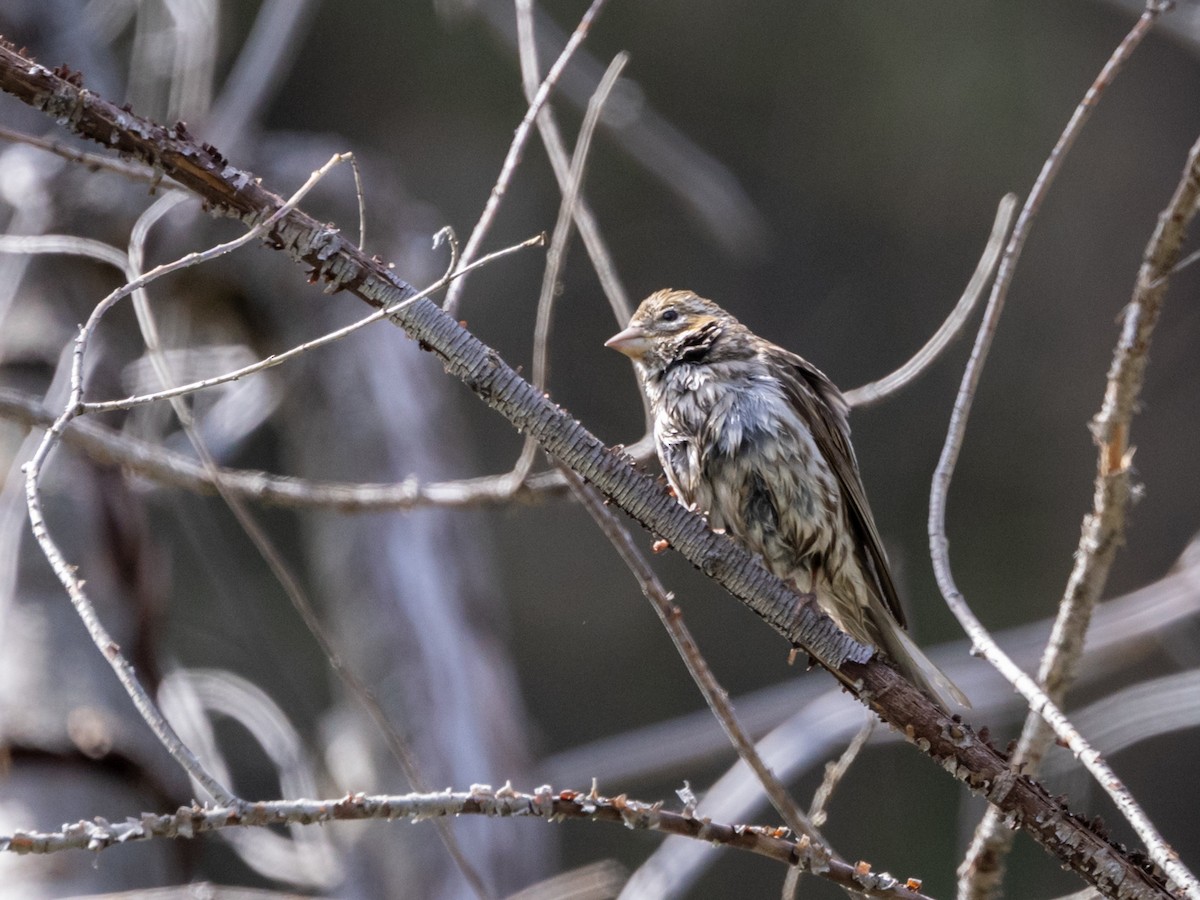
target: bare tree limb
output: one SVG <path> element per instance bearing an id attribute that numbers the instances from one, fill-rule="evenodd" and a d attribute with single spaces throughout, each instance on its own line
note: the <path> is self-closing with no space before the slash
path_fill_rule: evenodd
<path id="1" fill-rule="evenodd" d="M 1136 859 L 1107 840 L 1032 781 L 1012 772 L 1003 756 L 976 736 L 969 727 L 940 709 L 917 688 L 839 630 L 803 598 L 768 573 L 761 563 L 729 537 L 713 533 L 699 516 L 683 508 L 651 478 L 637 471 L 621 453 L 612 451 L 506 365 L 500 357 L 429 300 L 402 307 L 393 318 L 412 337 L 441 360 L 445 368 L 518 429 L 533 434 L 547 453 L 572 468 L 651 532 L 668 540 L 672 547 L 752 609 L 795 646 L 799 646 L 833 672 L 865 702 L 943 768 L 1000 807 L 1059 860 L 1110 895 L 1126 899 L 1171 897 L 1159 873 L 1144 870 Z M 249 223 L 266 222 L 283 208 L 283 200 L 223 158 L 216 149 L 193 140 L 182 125 L 165 128 L 80 89 L 78 76 L 64 70 L 54 73 L 5 46 L 0 46 L 0 88 L 54 117 L 82 135 L 154 165 L 203 197 L 213 212 Z M 377 307 L 404 301 L 415 289 L 395 277 L 382 262 L 366 257 L 335 229 L 291 209 L 271 225 L 265 241 L 308 269 L 310 277 L 331 292 L 348 291 Z"/>
<path id="2" fill-rule="evenodd" d="M 324 508 L 343 511 L 400 510 L 435 506 L 455 508 L 499 505 L 514 500 L 531 503 L 549 496 L 563 496 L 567 490 L 567 482 L 557 470 L 532 474 L 523 487 L 514 493 L 508 491 L 500 475 L 444 482 L 423 483 L 414 478 L 396 483 L 379 484 L 319 481 L 254 471 L 222 468 L 218 470 L 226 486 L 249 498 L 273 505 L 300 508 Z M 68 424 L 61 438 L 101 462 L 120 466 L 152 480 L 199 493 L 212 493 L 216 491 L 205 469 L 192 458 L 87 419 L 77 419 Z M 53 424 L 57 415 L 38 398 L 12 388 L 0 387 L 0 417 L 33 427 L 45 428 Z"/>
<path id="3" fill-rule="evenodd" d="M 593 0 L 545 78 L 530 98 L 527 110 L 517 128 L 496 182 L 491 191 L 479 220 L 472 230 L 462 256 L 463 266 L 469 265 L 475 258 L 497 214 L 512 177 L 522 157 L 532 126 L 549 99 L 550 94 L 570 59 L 586 37 L 594 21 L 600 13 L 607 0 Z M 449 315 L 458 315 L 461 293 L 465 288 L 465 279 L 460 279 L 449 288 L 443 306 Z"/>
<path id="4" fill-rule="evenodd" d="M 605 103 L 628 61 L 628 54 L 618 53 L 612 61 L 588 106 L 572 158 L 568 181 L 564 190 L 548 250 L 536 315 L 534 336 L 532 383 L 539 388 L 547 388 L 550 368 L 549 350 L 555 302 L 561 287 L 561 273 L 565 263 L 567 250 L 594 133 Z M 537 442 L 527 437 L 519 457 L 508 479 L 513 489 L 523 483 L 530 473 L 537 456 Z"/>
<path id="5" fill-rule="evenodd" d="M 115 173 L 132 181 L 143 182 L 155 187 L 162 181 L 163 175 L 141 164 L 132 163 L 99 154 L 81 151 L 62 142 L 30 135 L 4 127 L 0 127 L 0 139 L 32 146 L 58 156 L 68 161 L 82 165 L 90 171 L 106 170 Z"/>
<path id="6" fill-rule="evenodd" d="M 660 582 L 645 557 L 638 549 L 629 532 L 594 489 L 584 483 L 570 469 L 564 468 L 563 472 L 577 498 L 588 512 L 635 577 L 644 595 L 650 601 L 707 704 L 741 759 L 757 775 L 764 792 L 794 834 L 808 836 L 817 851 L 838 858 L 812 820 L 796 804 L 784 786 L 759 755 L 752 739 L 739 722 L 727 692 L 723 689 L 702 654 L 673 597 Z"/>
<path id="7" fill-rule="evenodd" d="M 1149 0 L 1136 24 L 1113 52 L 1073 114 L 1043 166 L 1019 218 L 1003 258 L 976 343 L 962 381 L 941 459 L 935 472 L 930 511 L 930 540 L 940 588 L 977 648 L 1014 683 L 1031 705 L 1012 764 L 1030 775 L 1036 774 L 1042 756 L 1055 735 L 1072 746 L 1146 843 L 1151 855 L 1193 897 L 1200 897 L 1200 886 L 1117 778 L 1059 712 L 1083 646 L 1083 638 L 1117 548 L 1129 491 L 1124 439 L 1140 379 L 1145 347 L 1140 354 L 1135 386 L 1128 372 L 1120 389 L 1133 392 L 1114 416 L 1115 423 L 1106 435 L 1098 421 L 1095 432 L 1102 449 L 1092 514 L 1085 518 L 1079 553 L 1040 669 L 1037 686 L 1002 653 L 967 606 L 951 575 L 945 526 L 946 498 L 971 404 L 1015 268 L 1034 219 L 1069 150 L 1106 89 L 1167 6 L 1156 0 Z M 988 808 L 959 869 L 959 900 L 983 900 L 998 897 L 1012 834 L 994 808 Z M 1166 283 L 1152 288 L 1146 275 L 1154 245 L 1163 229 L 1161 225 L 1148 250 L 1138 284 L 1155 297 L 1155 310 Z M 1178 259 L 1184 219 L 1172 234 L 1175 241 L 1169 263 L 1153 270 L 1153 278 L 1161 278 Z M 1118 363 L 1114 361 L 1105 406 L 1116 389 Z"/>
<path id="8" fill-rule="evenodd" d="M 349 795 L 341 799 L 280 801 L 214 807 L 186 806 L 169 815 L 146 814 L 117 823 L 98 818 L 66 825 L 58 832 L 19 831 L 0 835 L 0 851 L 21 854 L 47 854 L 73 849 L 101 850 L 131 842 L 168 838 L 189 838 L 227 828 L 303 825 L 342 821 L 410 819 L 413 823 L 462 815 L 479 815 L 502 818 L 536 817 L 552 822 L 574 819 L 617 824 L 628 828 L 682 836 L 717 845 L 746 851 L 813 872 L 860 894 L 893 900 L 930 900 L 926 895 L 885 873 L 874 873 L 866 866 L 830 860 L 804 837 L 792 842 L 778 828 L 720 824 L 692 814 L 664 811 L 659 804 L 642 803 L 622 795 L 611 798 L 570 790 L 555 792 L 547 785 L 527 794 L 507 786 L 495 790 L 485 785 L 473 785 L 469 791 L 395 795 Z"/>

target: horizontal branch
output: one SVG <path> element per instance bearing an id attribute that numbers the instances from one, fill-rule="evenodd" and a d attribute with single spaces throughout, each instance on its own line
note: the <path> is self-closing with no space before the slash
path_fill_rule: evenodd
<path id="1" fill-rule="evenodd" d="M 786 638 L 830 669 L 875 711 L 945 769 L 999 807 L 1061 861 L 1111 896 L 1121 898 L 1170 898 L 1159 874 L 1144 871 L 1139 863 L 1053 799 L 1041 786 L 1010 770 L 1005 757 L 871 654 L 871 649 L 853 641 L 805 599 L 769 573 L 756 558 L 726 536 L 713 533 L 702 518 L 680 506 L 657 481 L 636 469 L 622 452 L 609 448 L 508 366 L 499 355 L 426 299 L 405 307 L 393 317 L 421 346 L 439 356 L 446 369 L 522 432 L 532 435 L 546 452 L 576 471 L 651 532 L 664 538 L 690 562 L 726 588 Z M 262 187 L 252 174 L 232 167 L 215 148 L 192 139 L 183 123 L 167 128 L 132 114 L 79 87 L 79 76 L 64 70 L 53 72 L 16 53 L 10 46 L 0 46 L 0 86 L 80 134 L 155 166 L 203 198 L 213 212 L 252 224 L 264 221 L 282 207 L 282 198 Z M 349 291 L 377 307 L 401 301 L 416 292 L 394 276 L 382 261 L 367 257 L 334 228 L 292 209 L 271 228 L 265 242 L 307 267 L 311 281 L 324 283 L 328 292 Z"/>
<path id="2" fill-rule="evenodd" d="M 354 794 L 335 800 L 263 801 L 232 806 L 190 806 L 169 814 L 148 814 L 114 823 L 99 817 L 66 825 L 58 832 L 17 831 L 0 837 L 0 853 L 45 854 L 74 849 L 98 851 L 126 843 L 151 840 L 187 838 L 232 827 L 303 825 L 372 819 L 418 821 L 464 815 L 479 815 L 501 818 L 534 817 L 556 822 L 572 819 L 619 824 L 631 829 L 654 831 L 753 853 L 821 876 L 851 890 L 871 897 L 922 900 L 919 881 L 899 881 L 886 872 L 874 873 L 866 863 L 849 864 L 832 860 L 805 837 L 791 841 L 785 828 L 722 824 L 690 813 L 665 811 L 660 803 L 649 804 L 619 796 L 611 798 L 570 790 L 556 792 L 546 785 L 530 793 L 518 792 L 507 785 L 495 791 L 488 785 L 473 785 L 469 791 L 427 794 L 375 795 Z"/>
<path id="3" fill-rule="evenodd" d="M 501 474 L 447 481 L 422 482 L 415 478 L 389 483 L 367 483 L 314 480 L 253 470 L 219 467 L 216 471 L 225 489 L 258 502 L 289 508 L 329 509 L 347 512 L 414 509 L 433 506 L 445 508 L 496 506 L 515 501 L 533 503 L 549 497 L 566 495 L 568 488 L 565 478 L 556 470 L 535 473 L 514 491 Z M 120 467 L 157 482 L 204 494 L 217 493 L 211 474 L 195 458 L 85 418 L 75 418 L 63 431 L 62 439 L 99 462 Z M 13 388 L 0 387 L 0 417 L 30 427 L 49 428 L 59 416 L 37 397 Z"/>

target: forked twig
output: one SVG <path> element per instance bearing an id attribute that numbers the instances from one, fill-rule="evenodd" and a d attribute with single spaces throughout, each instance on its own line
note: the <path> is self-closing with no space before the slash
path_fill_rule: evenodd
<path id="1" fill-rule="evenodd" d="M 561 468 L 573 493 L 594 520 L 639 584 L 643 594 L 650 601 L 709 708 L 741 758 L 758 777 L 765 793 L 788 826 L 798 835 L 807 835 L 814 843 L 816 850 L 833 858 L 837 856 L 810 820 L 797 805 L 757 752 L 752 739 L 739 722 L 727 693 L 720 685 L 683 620 L 681 610 L 675 605 L 673 597 L 660 582 L 646 558 L 638 549 L 631 535 L 597 493 L 568 468 Z"/>
<path id="2" fill-rule="evenodd" d="M 953 408 L 945 444 L 934 475 L 931 490 L 929 528 L 932 562 L 940 590 L 979 652 L 1027 698 L 1031 711 L 1045 720 L 1099 782 L 1143 840 L 1151 857 L 1190 898 L 1200 898 L 1200 884 L 1160 835 L 1123 783 L 1066 719 L 1056 703 L 1001 650 L 966 603 L 952 576 L 945 525 L 948 491 L 975 392 L 1015 268 L 1033 220 L 1066 155 L 1108 83 L 1165 7 L 1152 2 L 1085 95 L 1046 161 L 1023 208 L 1006 249 Z"/>
<path id="3" fill-rule="evenodd" d="M 70 377 L 70 396 L 66 408 L 46 432 L 30 460 L 24 465 L 26 496 L 32 530 L 36 540 L 67 593 L 93 641 L 112 668 L 141 716 L 170 754 L 192 778 L 221 803 L 233 806 L 241 801 L 211 775 L 191 750 L 186 747 L 163 717 L 128 661 L 99 620 L 75 567 L 68 563 L 50 533 L 41 508 L 39 480 L 44 464 L 66 425 L 83 411 L 83 359 L 90 338 L 99 320 L 116 302 L 161 276 L 208 259 L 212 259 L 257 239 L 294 208 L 325 172 L 343 160 L 336 156 L 306 182 L 297 193 L 274 212 L 237 239 L 158 267 L 128 282 L 97 305 L 76 339 Z"/>
<path id="4" fill-rule="evenodd" d="M 549 376 L 549 344 L 555 300 L 560 289 L 560 278 L 572 225 L 593 138 L 603 107 L 629 58 L 626 53 L 617 53 L 591 99 L 581 128 L 572 160 L 569 180 L 563 194 L 546 261 L 535 323 L 532 383 L 539 388 L 546 388 Z M 531 436 L 526 438 L 519 458 L 508 478 L 510 489 L 514 490 L 524 483 L 530 472 L 537 453 L 537 443 Z"/>
<path id="5" fill-rule="evenodd" d="M 240 379 L 287 362 L 303 354 L 340 340 L 373 323 L 392 316 L 405 307 L 438 292 L 453 279 L 525 248 L 543 245 L 543 236 L 537 235 L 522 242 L 486 255 L 469 266 L 447 270 L 446 274 L 435 283 L 402 301 L 380 309 L 354 322 L 283 352 L 271 355 L 252 364 L 209 378 L 155 392 L 131 396 L 127 398 L 102 401 L 86 401 L 82 408 L 88 413 L 130 409 L 134 407 L 176 397 Z"/>
<path id="6" fill-rule="evenodd" d="M 593 0 L 562 51 L 538 89 L 528 100 L 529 106 L 517 128 L 497 180 L 490 193 L 481 216 L 468 239 L 462 258 L 463 265 L 470 265 L 495 218 L 513 175 L 522 157 L 531 127 L 548 100 L 550 94 L 572 56 L 586 37 L 592 24 L 608 0 Z M 449 315 L 457 316 L 462 291 L 465 287 L 465 281 L 458 281 L 447 293 L 443 306 Z"/>

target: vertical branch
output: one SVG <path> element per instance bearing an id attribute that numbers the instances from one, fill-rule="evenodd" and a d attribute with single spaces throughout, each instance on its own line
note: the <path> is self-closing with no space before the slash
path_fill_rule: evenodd
<path id="1" fill-rule="evenodd" d="M 1178 261 L 1185 229 L 1194 216 L 1200 195 L 1200 140 L 1191 149 L 1183 176 L 1146 249 L 1110 368 L 1102 407 L 1091 426 L 1099 450 L 1092 509 L 1084 518 L 1075 562 L 1037 677 L 1049 696 L 1060 704 L 1073 679 L 1092 612 L 1103 589 L 1121 539 L 1131 492 L 1130 464 L 1133 453 L 1129 440 L 1131 421 L 1142 386 L 1151 336 L 1157 322 L 1172 266 Z M 960 871 L 960 899 L 979 900 L 998 896 L 1005 856 L 1013 837 L 994 810 L 989 809 L 976 834 Z M 1036 772 L 1055 735 L 1040 716 L 1031 713 L 1026 719 L 1012 762 L 1028 772 Z"/>
<path id="2" fill-rule="evenodd" d="M 549 345 L 554 306 L 560 287 L 560 278 L 593 136 L 604 104 L 628 60 L 627 54 L 619 53 L 612 61 L 591 100 L 581 128 L 547 256 L 535 322 L 532 382 L 537 388 L 545 388 L 549 377 Z M 531 436 L 526 439 L 520 456 L 508 480 L 509 489 L 514 491 L 523 485 L 530 472 L 537 453 L 537 443 Z"/>
<path id="3" fill-rule="evenodd" d="M 633 312 L 627 293 L 616 272 L 615 265 L 589 204 L 581 196 L 575 206 L 575 223 L 618 323 L 624 325 Z M 527 99 L 531 101 L 537 95 L 539 71 L 532 0 L 516 0 L 518 48 L 522 78 Z M 569 179 L 570 161 L 560 132 L 549 106 L 540 111 L 536 118 L 536 123 L 560 190 L 565 193 Z"/>
<path id="4" fill-rule="evenodd" d="M 462 265 L 467 266 L 474 260 L 484 239 L 494 220 L 512 177 L 521 159 L 531 128 L 547 101 L 550 93 L 574 53 L 586 37 L 594 20 L 608 0 L 593 0 L 544 80 L 528 97 L 529 106 L 514 135 L 497 181 L 493 187 L 481 216 L 470 236 L 462 255 Z M 443 307 L 452 316 L 457 315 L 461 294 L 465 286 L 465 277 L 450 286 Z"/>
<path id="5" fill-rule="evenodd" d="M 1136 377 L 1130 372 L 1135 364 L 1122 365 L 1122 348 L 1118 345 L 1102 410 L 1092 427 L 1101 450 L 1092 512 L 1085 517 L 1074 566 L 1038 674 L 1038 682 L 1055 705 L 1061 705 L 1074 676 L 1093 608 L 1102 591 L 1119 543 L 1129 494 L 1126 453 L 1128 426 L 1145 362 L 1144 349 L 1137 357 Z M 995 808 L 989 808 L 980 822 L 959 870 L 959 900 L 987 900 L 998 897 L 1013 834 Z M 1138 21 L 1115 50 L 1084 97 L 1042 171 L 1030 199 L 1044 194 L 1067 148 L 1108 85 L 1166 7 L 1164 3 L 1148 2 Z M 1011 762 L 1028 774 L 1035 775 L 1055 733 L 1039 714 L 1029 713 Z M 1147 251 L 1133 301 L 1126 311 L 1126 327 L 1144 304 L 1139 296 L 1155 279 L 1162 278 L 1177 258 L 1182 226 L 1176 238 L 1170 263 L 1153 251 L 1162 230 L 1162 221 Z M 1154 319 L 1165 283 L 1153 291 Z M 1153 257 L 1158 266 L 1148 283 L 1146 271 Z M 1023 212 L 1018 231 L 1027 220 Z"/>

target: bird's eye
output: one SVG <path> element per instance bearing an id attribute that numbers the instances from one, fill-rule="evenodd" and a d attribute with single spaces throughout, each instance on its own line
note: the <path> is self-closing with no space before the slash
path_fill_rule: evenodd
<path id="1" fill-rule="evenodd" d="M 661 313 L 660 320 L 666 322 L 672 322 L 678 319 L 679 315 L 679 311 L 673 308 L 669 308 Z"/>

